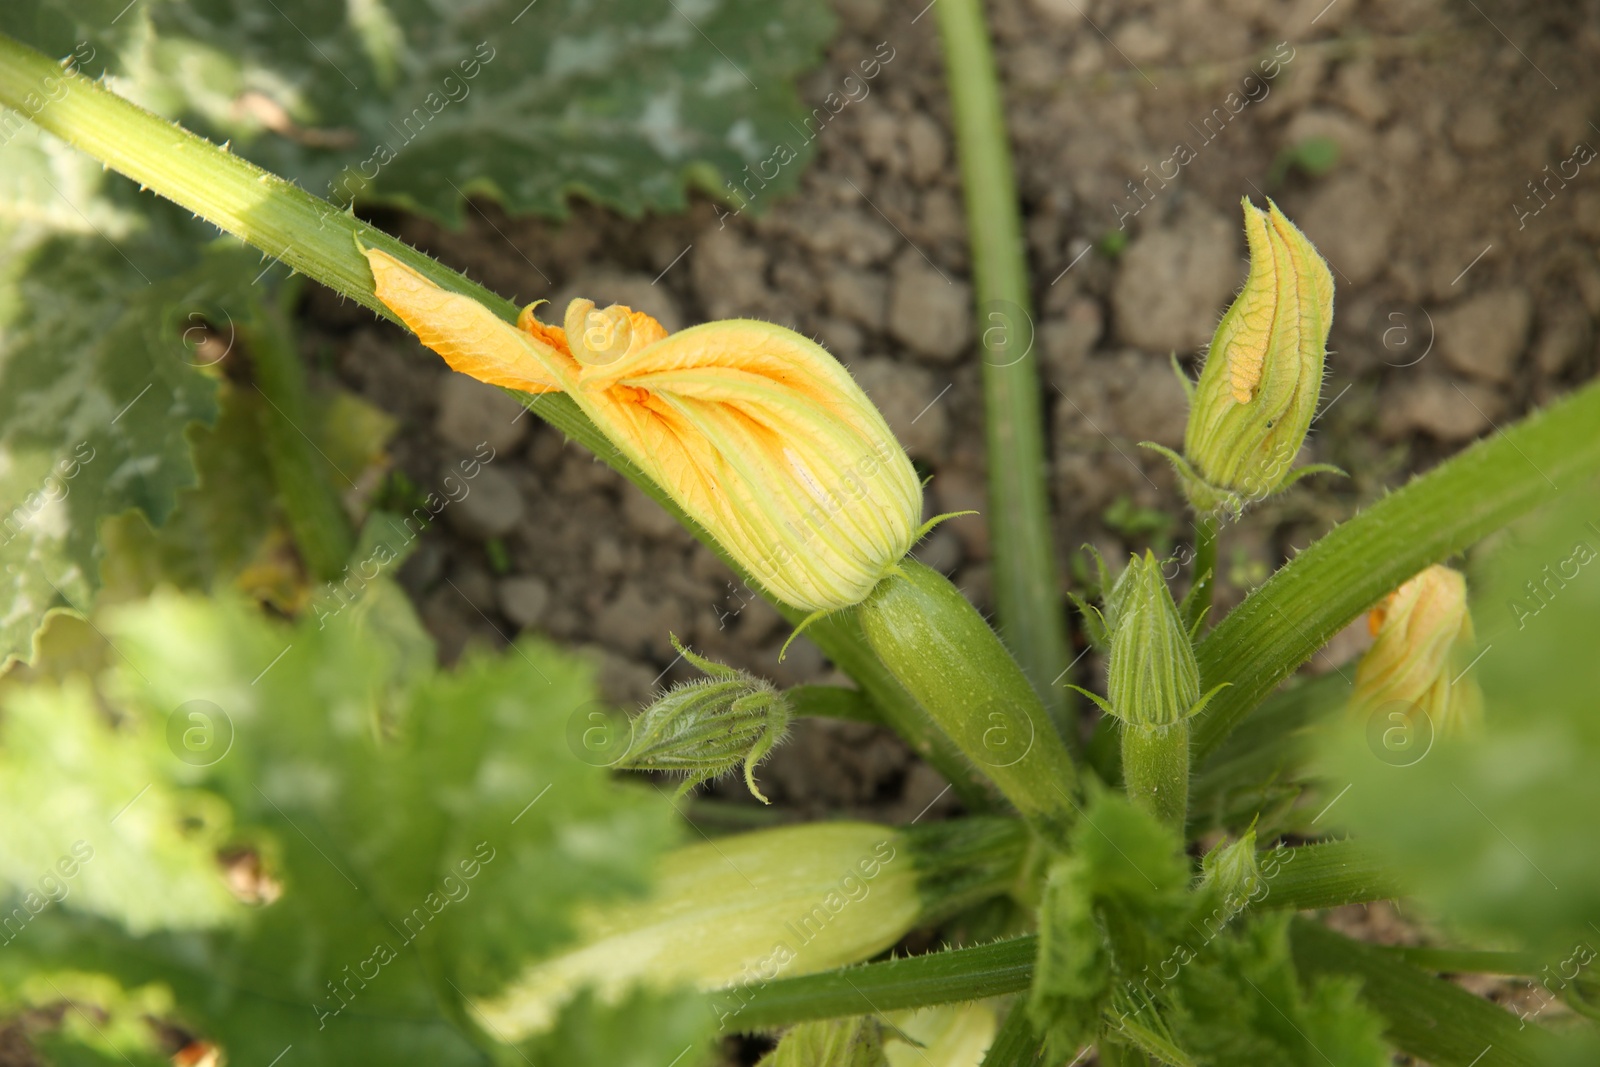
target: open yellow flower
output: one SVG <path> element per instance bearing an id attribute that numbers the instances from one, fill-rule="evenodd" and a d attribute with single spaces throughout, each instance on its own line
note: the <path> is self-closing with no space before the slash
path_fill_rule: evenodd
<path id="1" fill-rule="evenodd" d="M 922 493 L 914 469 L 880 414 L 843 367 L 820 346 L 785 328 L 758 321 L 729 319 L 670 334 L 652 317 L 617 305 L 598 310 L 591 301 L 573 300 L 561 328 L 540 324 L 529 306 L 513 328 L 473 299 L 443 289 L 382 251 L 365 249 L 380 299 L 454 369 L 484 382 L 530 393 L 560 391 L 571 397 L 623 456 L 639 467 L 778 599 L 799 608 L 822 612 L 858 604 L 906 553 L 917 536 Z"/>

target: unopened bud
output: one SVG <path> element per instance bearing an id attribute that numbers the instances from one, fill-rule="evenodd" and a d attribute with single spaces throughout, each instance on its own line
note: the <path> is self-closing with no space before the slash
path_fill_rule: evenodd
<path id="1" fill-rule="evenodd" d="M 1245 285 L 1217 328 L 1198 383 L 1192 388 L 1183 457 L 1152 444 L 1174 462 L 1191 505 L 1201 514 L 1238 513 L 1250 502 L 1275 493 L 1307 473 L 1337 469 L 1321 465 L 1290 470 L 1314 416 L 1320 394 L 1326 346 L 1332 318 L 1333 281 L 1327 265 L 1307 239 L 1269 199 L 1269 211 L 1261 211 L 1245 200 L 1243 204 L 1251 265 Z"/>
<path id="2" fill-rule="evenodd" d="M 1483 696 L 1476 680 L 1467 673 L 1476 652 L 1473 626 L 1468 608 L 1465 579 L 1458 571 L 1434 564 L 1393 591 L 1368 617 L 1375 640 L 1358 665 L 1355 681 L 1354 706 L 1366 713 L 1392 704 L 1407 706 L 1407 714 L 1426 716 L 1429 734 L 1445 736 L 1474 726 L 1481 720 Z"/>
<path id="3" fill-rule="evenodd" d="M 1122 724 L 1123 774 L 1129 799 L 1169 823 L 1181 827 L 1186 813 L 1189 764 L 1189 718 L 1201 710 L 1216 690 L 1201 698 L 1199 671 L 1189 631 L 1184 625 L 1153 552 L 1133 557 L 1105 598 L 1105 619 L 1110 641 L 1106 699 L 1080 689 Z"/>
<path id="4" fill-rule="evenodd" d="M 634 720 L 631 743 L 626 754 L 615 765 L 626 769 L 683 774 L 687 777 L 679 793 L 728 773 L 742 764 L 746 786 L 759 801 L 771 803 L 758 789 L 753 778 L 755 768 L 786 736 L 792 713 L 788 700 L 768 681 L 699 656 L 681 645 L 674 636 L 671 641 L 681 655 L 708 675 L 708 679 L 678 684 L 647 708 Z"/>
<path id="5" fill-rule="evenodd" d="M 1144 557 L 1133 556 L 1107 602 L 1113 606 L 1108 681 L 1110 712 L 1126 723 L 1147 726 L 1168 726 L 1188 718 L 1199 697 L 1199 672 L 1190 637 L 1182 621 L 1154 554 L 1147 551 Z"/>
<path id="6" fill-rule="evenodd" d="M 1201 888 L 1215 893 L 1229 914 L 1236 912 L 1244 907 L 1262 884 L 1262 876 L 1257 856 L 1255 831 L 1253 827 L 1236 840 L 1218 844 L 1203 857 Z"/>

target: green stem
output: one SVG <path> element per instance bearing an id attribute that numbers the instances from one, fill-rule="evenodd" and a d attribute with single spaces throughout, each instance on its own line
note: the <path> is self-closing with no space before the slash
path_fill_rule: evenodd
<path id="1" fill-rule="evenodd" d="M 982 359 L 994 586 L 1000 631 L 1065 737 L 1074 736 L 1060 679 L 1067 667 L 1066 639 L 1050 523 L 1044 437 L 1028 273 L 1002 98 L 980 0 L 942 0 L 937 8 L 965 196 Z"/>
<path id="2" fill-rule="evenodd" d="M 312 425 L 309 397 L 303 365 L 295 348 L 291 330 L 278 300 L 257 301 L 257 319 L 243 330 L 257 389 L 267 404 L 260 411 L 262 435 L 277 492 L 302 557 L 309 571 L 322 581 L 334 581 L 349 560 L 355 541 L 338 495 L 329 480 L 329 463 L 302 429 Z"/>
<path id="3" fill-rule="evenodd" d="M 1508 976 L 1534 976 L 1542 965 L 1535 955 L 1519 952 L 1480 950 L 1465 950 L 1422 947 L 1392 946 L 1388 950 L 1408 964 L 1432 972 L 1455 974 L 1484 974 Z"/>
<path id="4" fill-rule="evenodd" d="M 1028 1008 L 1025 1000 L 1018 1000 L 1011 1008 L 983 1059 L 981 1067 L 1041 1067 L 1044 1061 L 1044 1040 L 1035 1031 L 1028 1017 Z"/>
<path id="5" fill-rule="evenodd" d="M 1305 975 L 1323 974 L 1358 978 L 1362 999 L 1385 1021 L 1388 1038 L 1404 1051 L 1441 1067 L 1529 1067 L 1550 1062 L 1553 1043 L 1551 1035 L 1535 1026 L 1525 1026 L 1512 1014 L 1447 981 L 1404 963 L 1385 947 L 1360 943 L 1306 919 L 1297 919 L 1291 928 L 1292 950 L 1297 968 Z"/>
<path id="6" fill-rule="evenodd" d="M 1600 382 L 1583 388 L 1491 438 L 1479 442 L 1348 520 L 1292 559 L 1223 620 L 1196 649 L 1204 688 L 1230 681 L 1200 716 L 1195 733 L 1195 760 L 1212 753 L 1235 725 L 1287 676 L 1381 597 L 1430 564 L 1439 562 L 1555 497 L 1562 487 L 1572 490 L 1600 470 Z"/>
<path id="7" fill-rule="evenodd" d="M 815 1019 L 864 1014 L 979 999 L 1024 991 L 1031 981 L 1038 939 L 1032 935 L 984 945 L 879 962 L 795 978 L 777 980 L 761 987 L 730 1023 L 743 1033 Z"/>
<path id="8" fill-rule="evenodd" d="M 35 124 L 115 170 L 385 318 L 399 321 L 374 294 L 372 275 L 356 244 L 385 251 L 442 287 L 472 297 L 508 321 L 516 321 L 518 307 L 337 207 L 115 94 L 31 48 L 0 33 L 0 103 L 29 115 Z M 827 656 L 859 682 L 895 729 L 950 781 L 969 808 L 993 806 L 982 780 L 865 648 L 849 612 L 818 621 L 806 633 Z M 758 588 L 705 532 L 678 509 L 658 486 L 626 461 L 566 395 L 544 394 L 535 399 L 512 393 L 540 417 L 585 446 L 661 504 L 736 572 Z M 54 99 L 39 109 L 25 103 L 33 93 L 41 96 L 49 78 Z M 797 623 L 801 613 L 787 613 Z"/>
<path id="9" fill-rule="evenodd" d="M 797 717 L 826 718 L 860 722 L 881 723 L 882 717 L 872 703 L 861 690 L 829 685 L 801 685 L 783 691 Z"/>
<path id="10" fill-rule="evenodd" d="M 1400 897 L 1405 887 L 1369 848 L 1356 841 L 1336 841 L 1278 850 L 1266 850 L 1259 854 L 1263 869 L 1277 872 L 1267 880 L 1267 894 L 1256 906 L 1261 908 L 1302 910 L 1328 908 Z"/>
<path id="11" fill-rule="evenodd" d="M 1123 784 L 1128 798 L 1137 807 L 1153 815 L 1181 835 L 1185 828 L 1188 800 L 1190 726 L 1186 719 L 1164 726 L 1146 726 L 1133 723 L 1120 724 Z"/>
<path id="12" fill-rule="evenodd" d="M 1038 950 L 1038 935 L 1030 934 L 999 942 L 861 965 L 801 977 L 776 980 L 760 988 L 732 1021 L 740 1031 L 760 1030 L 808 1020 L 966 1001 L 1019 992 L 1030 986 Z M 1276 865 L 1280 872 L 1268 882 L 1272 890 L 1254 907 L 1265 910 L 1333 906 L 1370 901 L 1392 895 L 1381 871 L 1368 867 L 1366 875 L 1354 876 L 1350 871 L 1363 853 L 1343 842 L 1262 852 L 1263 866 Z"/>
<path id="13" fill-rule="evenodd" d="M 1036 692 L 992 629 L 953 585 L 935 570 L 907 559 L 857 609 L 866 639 L 881 660 L 969 759 L 993 780 L 1008 800 L 1054 844 L 1061 844 L 1076 809 L 1077 773 Z"/>

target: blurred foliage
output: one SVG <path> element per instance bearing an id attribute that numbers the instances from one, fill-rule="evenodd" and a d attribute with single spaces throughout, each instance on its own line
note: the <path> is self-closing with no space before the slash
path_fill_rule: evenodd
<path id="1" fill-rule="evenodd" d="M 1530 949 L 1555 969 L 1581 944 L 1600 947 L 1600 833 L 1592 814 L 1600 808 L 1600 720 L 1594 713 L 1595 692 L 1600 692 L 1600 660 L 1593 654 L 1600 610 L 1600 511 L 1591 485 L 1513 529 L 1494 550 L 1483 554 L 1468 573 L 1481 656 L 1474 666 L 1485 693 L 1485 725 L 1478 737 L 1433 739 L 1422 755 L 1396 767 L 1368 742 L 1368 722 L 1350 722 L 1324 746 L 1322 765 L 1331 793 L 1351 785 L 1328 819 L 1384 847 L 1434 913 L 1463 936 L 1487 936 L 1510 947 Z"/>
<path id="2" fill-rule="evenodd" d="M 64 613 L 54 616 L 35 667 L 14 669 L 0 689 L 1 818 L 9 827 L 0 861 L 14 926 L 0 964 L 0 984 L 14 1005 L 38 1000 L 40 980 L 57 972 L 104 974 L 129 991 L 153 985 L 171 992 L 175 1022 L 223 1046 L 235 1062 L 268 1062 L 292 1043 L 298 1062 L 483 1063 L 495 1042 L 467 1021 L 466 999 L 496 988 L 522 964 L 563 944 L 575 906 L 640 893 L 658 852 L 675 840 L 673 808 L 660 793 L 619 784 L 575 756 L 565 741 L 569 716 L 595 698 L 588 668 L 542 644 L 528 642 L 503 655 L 471 657 L 453 673 L 428 667 L 431 649 L 399 590 L 380 575 L 340 613 L 275 624 L 249 604 L 166 592 L 104 613 L 93 625 Z M 711 1014 L 662 1007 L 662 1039 L 700 1041 Z M 610 1055 L 562 1063 L 618 1064 Z M 70 877 L 58 863 L 66 855 L 80 861 Z"/>
<path id="3" fill-rule="evenodd" d="M 0 455 L 0 496 L 8 508 L 0 523 L 0 565 L 8 608 L 0 624 L 0 657 L 23 650 L 46 609 L 62 602 L 85 608 L 96 585 L 98 517 L 137 506 L 158 524 L 172 512 L 178 490 L 195 482 L 184 423 L 215 418 L 215 383 L 198 372 L 195 354 L 183 345 L 184 332 L 206 314 L 217 316 L 222 295 L 247 288 L 259 269 L 254 253 L 219 246 L 197 252 L 178 241 L 170 210 L 143 215 L 98 195 L 102 168 L 26 128 L 0 147 Z"/>
<path id="4" fill-rule="evenodd" d="M 119 92 L 218 141 L 231 139 L 234 150 L 344 207 L 354 200 L 392 203 L 459 225 L 466 194 L 487 194 L 512 211 L 564 215 L 567 195 L 576 193 L 629 215 L 684 209 L 690 184 L 724 197 L 724 182 L 749 187 L 758 202 L 794 187 L 810 151 L 794 77 L 817 63 L 834 23 L 823 0 L 539 0 L 481 0 L 469 4 L 433 0 L 280 0 L 264 5 L 248 0 L 10 0 L 0 14 L 0 29 L 51 54 L 66 55 L 86 41 L 94 53 L 79 66 L 89 73 L 108 70 Z"/>
<path id="5" fill-rule="evenodd" d="M 889 1067 L 884 1051 L 881 1025 L 875 1018 L 860 1016 L 841 1019 L 802 1023 L 786 1032 L 776 1048 L 760 1061 L 759 1067 Z"/>
<path id="6" fill-rule="evenodd" d="M 1244 899 L 1230 896 L 1221 882 L 1194 887 L 1177 835 L 1118 795 L 1099 790 L 1073 833 L 1071 852 L 1051 864 L 1040 912 L 1040 951 L 1030 1003 L 1034 1023 L 1047 1035 L 1052 1055 L 1064 1061 L 1098 1038 L 1173 1064 L 1218 1067 L 1247 1063 L 1264 1067 L 1297 1067 L 1324 1059 L 1345 1067 L 1380 1067 L 1391 1062 L 1376 1017 L 1357 1000 L 1354 982 L 1325 978 L 1304 982 L 1289 956 L 1286 915 L 1252 916 Z"/>
<path id="7" fill-rule="evenodd" d="M 1328 136 L 1313 136 L 1305 139 L 1280 151 L 1269 169 L 1266 181 L 1269 188 L 1276 188 L 1282 185 L 1292 171 L 1298 171 L 1312 177 L 1322 177 L 1329 173 L 1339 162 L 1340 150 L 1338 142 Z"/>

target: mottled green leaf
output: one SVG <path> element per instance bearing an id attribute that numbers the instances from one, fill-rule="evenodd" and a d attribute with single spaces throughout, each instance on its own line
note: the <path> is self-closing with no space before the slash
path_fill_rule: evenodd
<path id="1" fill-rule="evenodd" d="M 24 0 L 0 17 L 0 27 L 51 53 L 66 55 L 83 39 L 96 50 L 83 69 L 111 65 L 139 101 L 219 139 L 231 138 L 236 151 L 344 205 L 356 198 L 399 203 L 449 221 L 460 220 L 464 193 L 488 193 L 514 212 L 564 213 L 566 196 L 576 193 L 630 214 L 684 208 L 689 184 L 722 193 L 727 181 L 760 203 L 795 184 L 820 124 L 798 100 L 793 78 L 815 63 L 832 30 L 832 17 L 822 0 L 496 0 L 377 0 L 332 4 L 311 0 L 142 0 L 112 22 L 118 3 L 71 4 L 58 0 Z"/>
<path id="2" fill-rule="evenodd" d="M 98 580 L 98 519 L 134 507 L 159 525 L 173 508 L 177 492 L 195 481 L 186 428 L 215 416 L 215 386 L 186 338 L 203 318 L 226 322 L 261 271 L 257 255 L 230 241 L 194 250 L 195 227 L 178 221 L 171 209 L 145 200 L 148 214 L 130 207 L 131 189 L 107 195 L 99 166 L 26 126 L 0 143 L 0 602 L 0 657 L 26 652 L 30 635 L 49 606 L 68 604 L 86 611 Z"/>

